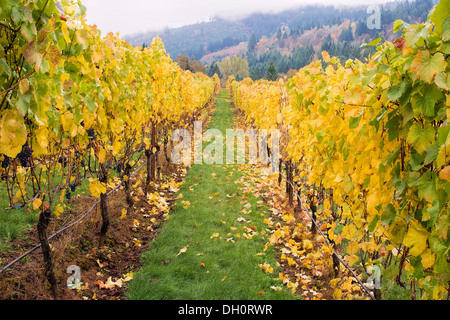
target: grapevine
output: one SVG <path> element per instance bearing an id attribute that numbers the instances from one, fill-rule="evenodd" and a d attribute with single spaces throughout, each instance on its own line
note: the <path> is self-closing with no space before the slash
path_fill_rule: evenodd
<path id="1" fill-rule="evenodd" d="M 248 79 L 239 82 L 229 78 L 228 85 L 238 109 L 245 114 L 248 123 L 259 129 L 278 129 L 284 134 L 282 155 L 285 162 L 292 161 L 295 165 L 298 181 L 305 199 L 316 212 L 318 221 L 327 227 L 327 236 L 345 254 L 344 259 L 349 265 L 366 272 L 369 266 L 378 265 L 383 271 L 383 290 L 386 294 L 394 285 L 403 288 L 405 296 L 415 299 L 444 299 L 448 294 L 450 277 L 449 262 L 449 215 L 448 200 L 450 196 L 449 126 L 450 112 L 448 31 L 449 11 L 441 2 L 427 21 L 419 25 L 411 25 L 397 20 L 393 31 L 402 30 L 403 36 L 393 43 L 376 40 L 371 45 L 377 45 L 377 51 L 368 61 L 350 60 L 344 62 L 323 52 L 322 58 L 302 69 L 287 82 L 252 81 Z"/>
<path id="2" fill-rule="evenodd" d="M 89 187 L 92 195 L 101 199 L 102 215 L 105 219 L 101 234 L 107 233 L 108 219 L 106 201 L 108 178 L 116 159 L 121 159 L 122 166 L 130 169 L 139 162 L 131 160 L 142 144 L 148 149 L 155 148 L 160 136 L 148 137 L 154 128 L 164 128 L 165 135 L 176 128 L 170 124 L 188 120 L 212 98 L 218 80 L 180 69 L 164 50 L 164 44 L 156 37 L 150 47 L 144 49 L 132 46 L 112 33 L 103 36 L 96 26 L 87 25 L 85 15 L 86 8 L 78 1 L 63 0 L 60 7 L 55 0 L 43 1 L 2 1 L 0 9 L 0 35 L 3 53 L 0 59 L 0 151 L 2 162 L 0 173 L 9 197 L 11 208 L 22 207 L 27 205 L 40 212 L 38 227 L 39 237 L 46 264 L 46 274 L 55 295 L 56 291 L 50 252 L 46 234 L 48 224 L 55 216 L 53 208 L 56 199 L 71 199 L 71 194 L 82 179 L 90 178 Z"/>

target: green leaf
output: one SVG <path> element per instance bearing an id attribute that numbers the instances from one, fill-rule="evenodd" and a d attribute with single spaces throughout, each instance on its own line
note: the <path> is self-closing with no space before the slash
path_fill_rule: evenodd
<path id="1" fill-rule="evenodd" d="M 32 97 L 31 94 L 26 94 L 24 95 L 19 95 L 15 105 L 16 105 L 17 109 L 23 117 L 24 116 L 27 114 L 29 105 L 30 105 L 31 97 Z"/>
<path id="2" fill-rule="evenodd" d="M 436 86 L 432 85 L 426 85 L 424 89 L 420 92 L 416 94 L 412 97 L 411 101 L 415 115 L 423 114 L 428 117 L 435 117 L 435 107 L 438 101 L 444 98 L 444 96 L 440 90 Z"/>
<path id="3" fill-rule="evenodd" d="M 1 60 L 0 58 L 0 76 L 4 73 L 6 73 L 7 76 L 11 76 L 11 72 L 9 67 L 5 60 L 4 59 L 3 57 Z"/>
<path id="4" fill-rule="evenodd" d="M 444 90 L 450 90 L 450 78 L 448 73 L 441 72 L 437 74 L 435 80 L 435 84 L 440 88 Z"/>
<path id="5" fill-rule="evenodd" d="M 443 32 L 443 23 L 449 15 L 450 13 L 450 0 L 440 0 L 439 4 L 435 7 L 434 11 L 431 17 L 431 21 L 435 24 L 435 30 L 439 33 Z"/>
<path id="6" fill-rule="evenodd" d="M 407 142 L 413 147 L 420 153 L 422 154 L 435 140 L 436 133 L 434 129 L 428 124 L 425 125 L 423 129 L 419 123 L 414 123 L 410 128 L 407 137 Z"/>
<path id="7" fill-rule="evenodd" d="M 401 20 L 396 20 L 394 23 L 394 33 L 396 33 L 403 27 L 403 23 L 405 23 Z"/>
<path id="8" fill-rule="evenodd" d="M 439 201 L 435 201 L 432 206 L 427 208 L 426 210 L 427 210 L 430 222 L 430 225 L 433 226 L 436 220 L 439 215 L 440 211 L 440 206 Z"/>
<path id="9" fill-rule="evenodd" d="M 444 21 L 442 25 L 442 33 L 443 41 L 449 41 L 450 39 L 450 16 L 447 16 L 447 17 Z"/>
<path id="10" fill-rule="evenodd" d="M 395 111 L 394 110 L 392 118 L 390 113 L 390 116 L 389 114 L 390 119 L 387 121 L 385 126 L 388 131 L 388 138 L 390 142 L 394 140 L 398 137 L 399 133 L 399 118 Z"/>
<path id="11" fill-rule="evenodd" d="M 409 162 L 410 166 L 413 171 L 417 171 L 421 169 L 424 165 L 424 158 L 420 153 L 416 152 L 412 152 L 411 154 L 411 158 Z"/>
<path id="12" fill-rule="evenodd" d="M 436 140 L 432 145 L 427 148 L 425 152 L 424 165 L 427 165 L 434 161 L 437 157 L 439 153 L 440 147 L 439 142 Z"/>
<path id="13" fill-rule="evenodd" d="M 377 46 L 382 40 L 382 38 L 379 38 L 375 39 L 369 43 L 365 44 L 362 44 L 361 47 L 372 46 Z"/>
<path id="14" fill-rule="evenodd" d="M 446 142 L 449 136 L 450 130 L 450 124 L 445 125 L 447 126 L 439 127 L 438 130 L 438 140 L 440 145 L 444 145 Z"/>
<path id="15" fill-rule="evenodd" d="M 349 127 L 350 129 L 354 129 L 358 127 L 361 119 L 361 116 L 357 117 L 350 117 L 349 122 Z"/>
<path id="16" fill-rule="evenodd" d="M 20 7 L 18 6 L 14 6 L 12 9 L 11 13 L 11 17 L 14 23 L 17 25 L 21 22 L 24 17 L 24 13 Z"/>
<path id="17" fill-rule="evenodd" d="M 437 180 L 436 174 L 432 174 L 431 172 L 426 172 L 419 178 L 417 182 L 418 186 L 418 193 L 419 199 L 424 200 L 425 200 L 429 203 L 433 203 L 437 198 L 438 196 L 436 188 L 436 184 Z"/>
<path id="18" fill-rule="evenodd" d="M 393 220 L 395 219 L 396 215 L 396 211 L 395 207 L 392 204 L 388 204 L 384 209 L 381 219 L 381 224 L 385 226 L 386 226 L 390 225 Z"/>
<path id="19" fill-rule="evenodd" d="M 97 107 L 97 105 L 94 99 L 90 96 L 87 96 L 85 100 L 87 107 L 88 111 L 92 113 L 94 113 Z"/>
<path id="20" fill-rule="evenodd" d="M 404 82 L 402 82 L 400 86 L 396 85 L 393 86 L 387 91 L 386 96 L 391 102 L 395 102 L 396 101 L 405 93 L 406 83 Z"/>

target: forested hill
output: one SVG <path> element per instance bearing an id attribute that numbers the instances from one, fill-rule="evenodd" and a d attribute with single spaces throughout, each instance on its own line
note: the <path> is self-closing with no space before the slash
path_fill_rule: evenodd
<path id="1" fill-rule="evenodd" d="M 279 73 L 286 73 L 291 69 L 298 69 L 308 63 L 316 53 L 326 50 L 331 54 L 345 59 L 350 58 L 364 58 L 369 52 L 360 49 L 361 43 L 379 37 L 394 41 L 395 36 L 392 32 L 394 20 L 400 19 L 412 23 L 417 23 L 425 21 L 428 13 L 439 0 L 397 0 L 380 5 L 381 13 L 381 29 L 370 30 L 367 26 L 367 19 L 371 16 L 367 12 L 367 6 L 351 7 L 342 7 L 311 5 L 278 13 L 254 13 L 242 19 L 231 21 L 217 17 L 208 22 L 199 23 L 172 29 L 167 28 L 162 31 L 145 33 L 126 37 L 127 41 L 134 45 L 148 45 L 156 35 L 163 40 L 166 49 L 174 60 L 182 54 L 200 61 L 204 64 L 210 65 L 228 56 L 243 56 L 248 61 L 250 70 L 254 73 L 252 78 L 258 78 L 258 73 L 264 71 L 271 61 L 275 61 Z"/>

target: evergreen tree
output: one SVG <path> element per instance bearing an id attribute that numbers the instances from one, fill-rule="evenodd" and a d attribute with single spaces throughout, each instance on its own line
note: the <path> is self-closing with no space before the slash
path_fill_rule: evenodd
<path id="1" fill-rule="evenodd" d="M 260 67 L 258 66 L 256 66 L 251 69 L 250 74 L 251 79 L 254 81 L 262 79 L 263 76 L 262 76 Z"/>
<path id="2" fill-rule="evenodd" d="M 266 79 L 270 81 L 274 81 L 278 80 L 278 72 L 275 64 L 273 60 L 272 60 L 269 65 L 266 71 Z"/>
<path id="3" fill-rule="evenodd" d="M 349 28 L 343 30 L 339 37 L 339 41 L 343 42 L 348 41 L 346 42 L 350 42 L 354 40 L 353 35 L 352 28 L 350 25 Z"/>
<path id="4" fill-rule="evenodd" d="M 281 40 L 282 34 L 281 28 L 278 28 L 277 33 L 276 39 L 277 38 L 279 40 Z"/>
<path id="5" fill-rule="evenodd" d="M 248 50 L 249 52 L 253 52 L 256 46 L 257 42 L 257 40 L 254 34 L 253 33 L 249 39 L 248 44 Z"/>
<path id="6" fill-rule="evenodd" d="M 219 68 L 217 64 L 217 62 L 214 62 L 208 69 L 207 75 L 210 77 L 213 77 L 215 73 L 216 74 L 217 74 L 219 78 L 222 78 L 222 73 L 221 73 Z"/>

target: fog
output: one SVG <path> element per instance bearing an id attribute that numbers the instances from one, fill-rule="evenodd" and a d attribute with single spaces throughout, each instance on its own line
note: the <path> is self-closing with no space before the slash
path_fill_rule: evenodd
<path id="1" fill-rule="evenodd" d="M 125 1 L 120 0 L 81 0 L 87 9 L 88 24 L 96 24 L 104 34 L 110 32 L 118 32 L 123 36 L 153 30 L 160 30 L 168 27 L 172 28 L 199 22 L 208 21 L 217 15 L 228 19 L 239 18 L 255 12 L 279 12 L 291 8 L 309 4 L 338 5 L 348 6 L 378 4 L 388 2 L 384 0 L 360 0 L 356 1 L 342 0 L 230 0 L 132 0 Z"/>

